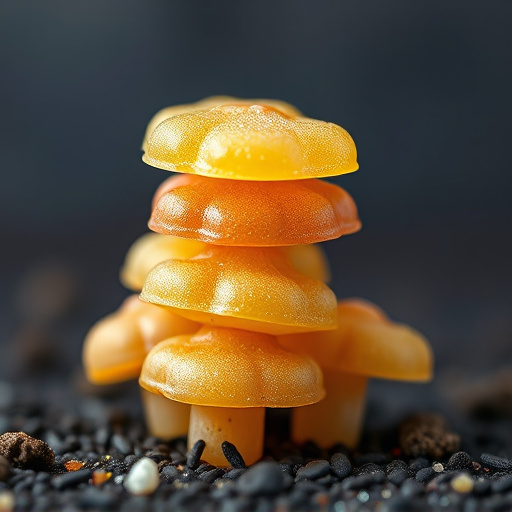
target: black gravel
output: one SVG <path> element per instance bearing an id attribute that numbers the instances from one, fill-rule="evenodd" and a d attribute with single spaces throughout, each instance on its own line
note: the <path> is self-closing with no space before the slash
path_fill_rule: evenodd
<path id="1" fill-rule="evenodd" d="M 219 468 L 201 460 L 206 443 L 199 440 L 188 453 L 185 438 L 168 442 L 146 435 L 140 410 L 134 408 L 133 396 L 137 389 L 128 388 L 117 397 L 77 395 L 75 390 L 58 390 L 50 385 L 37 396 L 3 383 L 4 397 L 11 396 L 0 403 L 0 433 L 27 431 L 35 440 L 23 436 L 8 436 L 6 439 L 21 439 L 23 443 L 11 444 L 5 449 L 6 456 L 0 456 L 0 499 L 10 493 L 15 500 L 15 511 L 180 511 L 237 512 L 237 511 L 506 511 L 512 509 L 512 418 L 491 423 L 469 419 L 462 436 L 462 449 L 439 459 L 428 456 L 406 456 L 400 447 L 400 424 L 393 425 L 384 430 L 367 431 L 358 451 L 351 451 L 338 444 L 327 451 L 310 442 L 300 446 L 288 441 L 286 413 L 268 412 L 267 443 L 263 460 L 247 468 L 235 445 L 223 443 L 226 467 Z M 159 466 L 160 486 L 149 496 L 133 496 L 122 485 L 132 466 L 143 457 L 150 457 Z M 43 446 L 34 442 L 41 439 L 56 457 L 48 458 L 46 451 L 29 450 L 28 447 Z M 32 459 L 35 453 L 44 458 L 44 464 Z M 27 453 L 26 461 L 20 464 L 20 454 Z M 23 450 L 6 449 L 10 446 L 21 446 Z M 25 465 L 29 454 L 31 467 Z"/>

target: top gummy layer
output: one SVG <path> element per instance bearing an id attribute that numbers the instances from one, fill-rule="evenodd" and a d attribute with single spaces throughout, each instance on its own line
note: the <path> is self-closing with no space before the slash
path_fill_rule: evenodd
<path id="1" fill-rule="evenodd" d="M 201 110 L 173 116 L 160 123 L 149 136 L 143 160 L 150 165 L 166 170 L 196 174 L 212 177 L 242 180 L 267 181 L 292 180 L 332 176 L 352 172 L 358 169 L 355 144 L 349 134 L 342 128 L 334 124 L 303 117 L 292 117 L 275 108 L 262 105 L 223 105 L 207 110 Z"/>

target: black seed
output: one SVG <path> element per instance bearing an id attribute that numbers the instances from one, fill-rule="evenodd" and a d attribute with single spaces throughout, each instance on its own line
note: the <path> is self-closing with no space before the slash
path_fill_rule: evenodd
<path id="1" fill-rule="evenodd" d="M 209 484 L 213 483 L 216 479 L 221 478 L 222 478 L 225 472 L 222 468 L 215 468 L 204 472 L 199 475 L 199 480 Z"/>
<path id="2" fill-rule="evenodd" d="M 237 480 L 237 488 L 240 493 L 253 496 L 260 495 L 270 495 L 277 494 L 285 489 L 285 475 L 281 470 L 280 465 L 274 462 L 266 461 L 255 464 L 245 471 Z"/>
<path id="3" fill-rule="evenodd" d="M 452 455 L 449 459 L 446 465 L 447 469 L 461 471 L 472 468 L 472 463 L 471 458 L 468 453 L 460 451 L 462 452 L 457 452 Z"/>
<path id="4" fill-rule="evenodd" d="M 178 478 L 181 474 L 179 470 L 174 466 L 170 465 L 168 465 L 163 468 L 160 473 L 161 475 L 166 481 L 171 482 Z"/>
<path id="5" fill-rule="evenodd" d="M 407 469 L 401 468 L 402 467 L 398 467 L 389 472 L 388 476 L 388 480 L 392 483 L 396 485 L 400 485 L 401 483 L 405 481 L 409 474 Z"/>
<path id="6" fill-rule="evenodd" d="M 430 462 L 425 458 L 419 457 L 410 462 L 409 467 L 411 473 L 416 474 L 419 470 L 430 467 Z"/>
<path id="7" fill-rule="evenodd" d="M 480 496 L 488 494 L 490 490 L 491 486 L 491 484 L 489 480 L 485 479 L 479 479 L 475 481 L 473 491 L 476 495 L 480 495 Z"/>
<path id="8" fill-rule="evenodd" d="M 400 469 L 405 471 L 408 472 L 408 467 L 406 463 L 402 460 L 398 459 L 394 460 L 387 465 L 386 467 L 386 471 L 389 475 L 393 470 Z"/>
<path id="9" fill-rule="evenodd" d="M 93 487 L 88 487 L 80 495 L 79 499 L 80 507 L 88 509 L 104 509 L 109 510 L 113 508 L 118 498 L 111 492 L 105 489 L 100 489 Z"/>
<path id="10" fill-rule="evenodd" d="M 195 442 L 188 455 L 186 464 L 190 468 L 195 469 L 199 462 L 204 451 L 206 444 L 204 440 L 199 440 Z"/>
<path id="11" fill-rule="evenodd" d="M 75 486 L 81 483 L 86 482 L 92 477 L 92 471 L 89 469 L 82 469 L 77 471 L 67 473 L 59 475 L 55 477 L 51 481 L 51 485 L 56 489 L 61 490 L 66 488 Z"/>
<path id="12" fill-rule="evenodd" d="M 409 499 L 415 497 L 422 495 L 424 492 L 424 487 L 420 483 L 413 479 L 408 479 L 401 485 L 400 492 L 404 497 Z"/>
<path id="13" fill-rule="evenodd" d="M 224 474 L 223 478 L 234 480 L 236 479 L 243 474 L 246 470 L 246 468 L 236 468 L 228 471 Z"/>
<path id="14" fill-rule="evenodd" d="M 416 474 L 416 480 L 421 483 L 426 483 L 430 481 L 431 479 L 435 477 L 436 473 L 431 467 L 427 467 L 427 468 L 420 469 Z"/>
<path id="15" fill-rule="evenodd" d="M 112 446 L 115 450 L 123 455 L 127 455 L 132 453 L 132 447 L 130 443 L 127 438 L 123 436 L 118 434 L 114 434 L 111 439 Z"/>
<path id="16" fill-rule="evenodd" d="M 352 466 L 347 456 L 343 453 L 335 453 L 331 458 L 330 462 L 331 468 L 335 475 L 341 479 L 345 478 L 350 474 L 352 470 Z"/>
<path id="17" fill-rule="evenodd" d="M 512 475 L 507 475 L 496 480 L 491 483 L 491 488 L 493 492 L 499 493 L 503 493 L 508 491 L 512 489 Z"/>
<path id="18" fill-rule="evenodd" d="M 330 467 L 329 463 L 325 460 L 317 460 L 309 463 L 305 466 L 298 470 L 296 476 L 296 481 L 303 480 L 315 480 L 324 476 L 328 475 L 330 472 Z"/>
<path id="19" fill-rule="evenodd" d="M 490 454 L 484 453 L 481 457 L 482 464 L 486 467 L 497 470 L 508 471 L 512 470 L 512 460 L 496 456 Z"/>
<path id="20" fill-rule="evenodd" d="M 239 452 L 233 444 L 227 441 L 224 441 L 221 446 L 225 457 L 229 464 L 234 468 L 245 468 L 246 466 L 245 462 L 243 458 Z"/>

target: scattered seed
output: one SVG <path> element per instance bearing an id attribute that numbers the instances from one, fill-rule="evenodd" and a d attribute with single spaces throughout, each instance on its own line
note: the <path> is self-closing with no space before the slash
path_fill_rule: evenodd
<path id="1" fill-rule="evenodd" d="M 145 495 L 152 494 L 157 488 L 160 482 L 157 463 L 145 456 L 135 463 L 124 480 L 124 486 L 131 494 L 138 495 Z"/>
<path id="2" fill-rule="evenodd" d="M 200 460 L 205 448 L 206 444 L 204 440 L 197 440 L 194 444 L 189 453 L 186 462 L 188 467 L 194 469 L 196 468 Z"/>
<path id="3" fill-rule="evenodd" d="M 221 446 L 225 457 L 229 464 L 234 468 L 245 468 L 246 466 L 245 462 L 243 458 L 239 452 L 233 444 L 227 441 L 224 441 Z"/>

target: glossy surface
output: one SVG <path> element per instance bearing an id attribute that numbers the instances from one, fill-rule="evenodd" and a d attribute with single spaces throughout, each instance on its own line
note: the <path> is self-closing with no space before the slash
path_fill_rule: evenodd
<path id="1" fill-rule="evenodd" d="M 140 301 L 137 296 L 130 296 L 121 306 L 118 311 L 102 319 L 91 328 L 86 337 L 83 349 L 83 362 L 87 378 L 95 384 L 108 384 L 122 381 L 137 378 L 140 372 L 144 358 L 151 348 L 163 339 L 180 334 L 196 332 L 200 326 L 193 322 L 165 309 Z"/>
<path id="2" fill-rule="evenodd" d="M 130 248 L 127 254 L 122 268 L 120 272 L 120 280 L 124 286 L 134 291 L 140 291 L 150 270 L 159 263 L 165 260 L 173 258 L 189 258 L 199 253 L 206 246 L 202 242 L 173 236 L 163 236 L 153 233 L 148 233 L 138 238 Z"/>
<path id="3" fill-rule="evenodd" d="M 323 398 L 322 376 L 319 368 L 312 359 L 285 351 L 277 342 L 275 337 L 259 333 L 235 329 L 205 327 L 195 334 L 179 336 L 166 340 L 154 347 L 145 360 L 139 381 L 140 385 L 149 391 L 161 394 L 171 399 L 191 404 L 219 407 L 293 407 L 313 403 Z"/>
<path id="4" fill-rule="evenodd" d="M 142 146 L 142 148 L 145 152 L 147 145 L 147 141 L 150 135 L 159 124 L 166 119 L 173 116 L 199 110 L 209 109 L 224 104 L 250 105 L 255 104 L 261 104 L 273 107 L 281 111 L 290 116 L 296 117 L 301 115 L 300 111 L 288 103 L 279 100 L 267 99 L 245 99 L 228 96 L 215 96 L 206 98 L 194 103 L 171 106 L 158 111 L 150 121 L 147 127 Z"/>
<path id="5" fill-rule="evenodd" d="M 202 253 L 188 260 L 171 260 L 161 263 L 148 274 L 141 296 L 142 300 L 172 308 L 184 316 L 206 324 L 239 328 L 275 334 L 331 329 L 336 328 L 336 300 L 332 291 L 323 283 L 298 273 L 281 250 L 270 248 L 251 248 L 208 246 Z"/>
<path id="6" fill-rule="evenodd" d="M 197 440 L 203 440 L 206 444 L 201 459 L 218 467 L 225 467 L 229 464 L 222 450 L 222 442 L 227 441 L 235 445 L 247 465 L 253 464 L 263 456 L 264 427 L 265 408 L 236 408 L 208 407 L 191 405 L 190 426 L 188 437 L 188 447 L 189 451 Z"/>
<path id="7" fill-rule="evenodd" d="M 276 109 L 262 105 L 242 106 L 225 105 L 217 107 L 174 116 L 163 121 L 154 129 L 148 139 L 144 161 L 152 166 L 168 170 L 228 179 L 266 181 L 304 179 L 339 175 L 357 170 L 356 149 L 353 140 L 343 128 L 334 124 L 302 117 L 291 117 Z"/>
<path id="8" fill-rule="evenodd" d="M 300 273 L 317 280 L 327 283 L 331 279 L 331 274 L 327 257 L 321 246 L 317 244 L 302 245 L 284 246 L 281 249 L 288 257 L 293 267 Z"/>
<path id="9" fill-rule="evenodd" d="M 407 326 L 391 322 L 379 308 L 367 302 L 358 300 L 340 301 L 337 309 L 338 329 L 329 332 L 284 336 L 279 339 L 283 346 L 310 355 L 323 367 L 341 370 L 350 373 L 371 377 L 401 380 L 422 381 L 429 380 L 432 375 L 433 356 L 427 340 L 418 332 Z"/>
<path id="10" fill-rule="evenodd" d="M 338 443 L 343 443 L 346 447 L 354 449 L 357 445 L 361 434 L 364 417 L 368 377 L 323 368 L 324 386 L 326 390 L 326 397 L 317 403 L 304 407 L 294 408 L 292 412 L 291 434 L 294 441 L 300 444 L 312 439 L 319 447 L 327 449 Z"/>
<path id="11" fill-rule="evenodd" d="M 225 180 L 217 180 L 200 176 L 187 174 L 172 177 L 164 182 L 157 191 L 149 225 L 150 229 L 159 233 L 183 237 L 219 245 L 236 246 L 275 246 L 307 244 L 333 239 L 359 230 L 361 226 L 354 201 L 348 193 L 340 187 L 320 180 L 303 180 L 291 182 L 264 182 Z"/>

